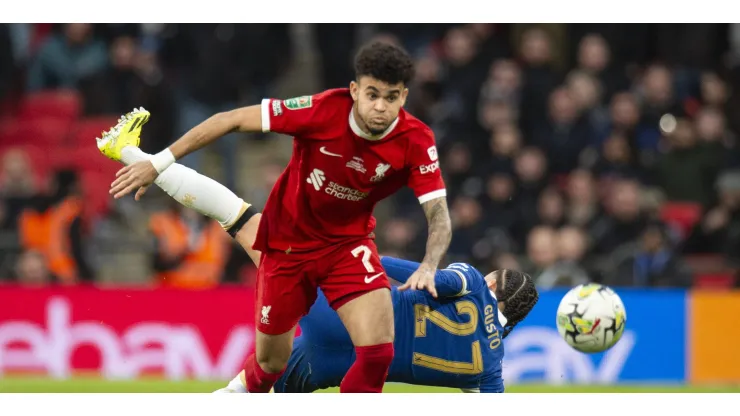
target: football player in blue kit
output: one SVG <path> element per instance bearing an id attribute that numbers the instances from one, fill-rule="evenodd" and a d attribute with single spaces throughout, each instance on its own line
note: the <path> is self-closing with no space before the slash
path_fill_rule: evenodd
<path id="1" fill-rule="evenodd" d="M 465 263 L 454 263 L 436 273 L 435 280 L 438 295 L 436 299 L 424 291 L 403 292 L 392 289 L 395 326 L 395 355 L 386 381 L 420 385 L 459 388 L 466 392 L 503 392 L 502 363 L 504 351 L 502 340 L 529 312 L 538 300 L 538 294 L 530 275 L 510 270 L 499 270 L 484 276 L 475 268 Z M 354 360 L 353 345 L 341 322 L 321 293 L 316 303 L 300 323 L 302 334 L 296 339 L 286 372 L 274 386 L 275 392 L 310 392 L 338 385 Z M 382 263 L 390 278 L 402 284 L 417 269 L 418 263 L 384 256 Z"/>

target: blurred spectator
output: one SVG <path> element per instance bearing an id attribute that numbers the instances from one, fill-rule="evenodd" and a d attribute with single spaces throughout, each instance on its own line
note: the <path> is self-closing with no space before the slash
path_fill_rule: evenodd
<path id="1" fill-rule="evenodd" d="M 22 149 L 11 149 L 4 154 L 2 158 L 2 165 L 0 165 L 0 202 L 3 212 L 0 216 L 0 229 L 16 229 L 17 225 L 17 220 L 25 208 L 27 208 L 32 202 L 33 197 L 37 195 L 39 189 L 27 154 Z"/>
<path id="2" fill-rule="evenodd" d="M 25 209 L 19 219 L 20 240 L 23 250 L 34 250 L 44 254 L 49 271 L 66 284 L 94 280 L 94 273 L 88 264 L 83 219 L 83 209 L 84 199 L 77 174 L 71 171 L 61 171 L 56 173 L 49 192 L 34 199 L 33 206 Z"/>
<path id="3" fill-rule="evenodd" d="M 31 64 L 28 76 L 28 89 L 32 91 L 41 89 L 58 88 L 76 88 L 82 78 L 97 74 L 104 70 L 108 64 L 108 56 L 104 42 L 95 37 L 92 25 L 85 23 L 71 23 L 63 25 L 62 32 L 51 36 L 46 41 Z"/>
<path id="4" fill-rule="evenodd" d="M 600 218 L 590 229 L 595 254 L 607 255 L 623 245 L 635 241 L 641 234 L 647 223 L 647 219 L 641 209 L 640 202 L 640 183 L 632 179 L 617 179 L 609 187 L 605 204 L 606 215 Z"/>
<path id="5" fill-rule="evenodd" d="M 445 124 L 448 131 L 462 132 L 470 134 L 476 131 L 476 106 L 481 85 L 486 78 L 486 67 L 479 65 L 476 59 L 479 52 L 478 40 L 475 34 L 469 27 L 454 27 L 447 32 L 443 40 L 442 46 L 446 64 L 446 77 L 443 83 L 442 101 L 446 111 Z"/>
<path id="6" fill-rule="evenodd" d="M 577 62 L 579 70 L 586 72 L 596 78 L 603 89 L 603 98 L 608 101 L 616 93 L 620 91 L 626 91 L 630 86 L 623 67 L 613 65 L 612 60 L 610 47 L 606 40 L 600 35 L 596 34 L 588 34 L 581 39 L 578 46 Z"/>
<path id="7" fill-rule="evenodd" d="M 565 202 L 562 194 L 555 188 L 551 187 L 544 190 L 540 195 L 537 208 L 538 218 L 537 224 L 552 226 L 550 227 L 558 228 L 565 224 Z"/>
<path id="8" fill-rule="evenodd" d="M 470 256 L 473 251 L 474 244 L 483 237 L 485 230 L 479 225 L 482 218 L 482 207 L 475 199 L 463 196 L 455 199 L 451 206 L 450 215 L 452 223 L 452 239 L 448 251 L 448 255 L 452 261 L 460 261 Z"/>
<path id="9" fill-rule="evenodd" d="M 578 227 L 588 227 L 595 223 L 600 214 L 599 202 L 595 187 L 595 182 L 591 173 L 586 170 L 576 170 L 571 173 L 569 177 L 566 189 L 568 200 L 566 218 L 568 224 Z"/>
<path id="10" fill-rule="evenodd" d="M 480 96 L 481 100 L 479 110 L 482 114 L 488 104 L 497 103 L 506 104 L 508 108 L 519 108 L 522 98 L 522 87 L 523 83 L 521 70 L 515 62 L 511 60 L 498 60 L 492 64 L 489 73 L 488 78 L 483 85 L 480 92 Z M 491 123 L 488 117 L 481 116 L 482 121 L 481 125 L 487 127 L 496 123 Z"/>
<path id="11" fill-rule="evenodd" d="M 700 223 L 695 226 L 691 235 L 685 245 L 684 251 L 690 253 L 722 253 L 736 267 L 740 267 L 740 170 L 724 172 L 718 179 L 716 186 L 719 195 L 717 203 L 707 211 Z"/>
<path id="12" fill-rule="evenodd" d="M 637 130 L 640 119 L 640 112 L 638 103 L 636 98 L 632 93 L 617 93 L 612 99 L 610 107 L 611 128 L 612 132 L 624 135 L 629 141 L 631 148 L 638 148 L 637 137 Z"/>
<path id="13" fill-rule="evenodd" d="M 322 86 L 324 89 L 335 88 L 345 88 L 354 77 L 353 67 L 352 63 L 356 37 L 357 25 L 350 23 L 334 23 L 330 24 L 316 24 L 316 37 L 318 49 L 321 56 L 321 74 Z"/>
<path id="14" fill-rule="evenodd" d="M 484 211 L 485 223 L 490 226 L 506 230 L 513 226 L 519 216 L 514 198 L 516 189 L 514 180 L 510 173 L 502 172 L 497 172 L 488 177 L 486 183 L 486 190 L 483 207 Z"/>
<path id="15" fill-rule="evenodd" d="M 445 181 L 448 187 L 452 188 L 451 192 L 448 192 L 448 198 L 453 199 L 458 193 L 462 192 L 464 182 L 468 179 L 472 163 L 472 156 L 470 150 L 466 144 L 458 142 L 451 145 L 446 154 L 446 158 L 442 167 L 445 177 Z"/>
<path id="16" fill-rule="evenodd" d="M 595 172 L 600 176 L 611 175 L 628 176 L 637 177 L 640 173 L 638 161 L 634 160 L 634 155 L 627 139 L 624 135 L 614 132 L 603 142 L 603 146 L 600 154 L 594 167 Z"/>
<path id="17" fill-rule="evenodd" d="M 14 50 L 11 37 L 10 28 L 9 24 L 0 24 L 0 101 L 1 103 L 10 91 L 13 85 L 13 80 L 15 73 L 15 60 L 13 54 Z"/>
<path id="18" fill-rule="evenodd" d="M 377 231 L 379 240 L 384 248 L 384 252 L 394 256 L 421 260 L 425 253 L 426 243 L 426 235 L 419 232 L 423 226 L 418 222 L 402 217 L 394 217 L 388 221 L 380 224 Z"/>
<path id="19" fill-rule="evenodd" d="M 574 260 L 560 258 L 559 245 L 561 238 L 553 228 L 542 226 L 533 229 L 529 234 L 527 246 L 527 253 L 532 263 L 529 270 L 525 267 L 525 271 L 531 274 L 538 286 L 542 288 L 551 288 L 555 286 L 571 286 L 589 282 L 588 276 Z M 579 241 L 577 235 L 564 233 L 562 239 L 567 240 L 566 245 L 572 255 L 577 255 Z M 576 240 L 570 241 L 573 237 Z"/>
<path id="20" fill-rule="evenodd" d="M 527 226 L 531 218 L 537 218 L 537 206 L 540 192 L 547 186 L 547 161 L 544 155 L 538 148 L 532 147 L 528 147 L 523 149 L 517 156 L 514 166 L 517 182 L 517 192 L 515 196 L 516 203 L 519 210 L 520 220 L 518 225 L 512 231 L 513 236 L 520 245 L 524 244 L 528 230 Z"/>
<path id="21" fill-rule="evenodd" d="M 523 145 L 521 134 L 515 125 L 511 124 L 506 124 L 500 126 L 493 131 L 490 137 L 488 149 L 482 149 L 478 157 L 479 160 L 487 153 L 489 154 L 478 163 L 485 165 L 485 170 L 506 171 L 513 172 L 513 161 Z M 489 150 L 484 154 L 483 150 Z"/>
<path id="22" fill-rule="evenodd" d="M 710 146 L 706 144 L 698 143 L 694 125 L 689 120 L 680 119 L 676 122 L 675 129 L 665 137 L 669 148 L 666 152 L 660 155 L 657 163 L 655 175 L 657 184 L 663 189 L 669 201 L 695 202 L 705 205 L 709 204 L 713 199 L 712 187 L 719 169 L 723 168 L 720 162 L 724 149 Z"/>
<path id="23" fill-rule="evenodd" d="M 22 149 L 11 149 L 3 155 L 0 173 L 0 197 L 8 198 L 29 197 L 35 194 L 38 190 L 31 165 L 27 154 Z"/>
<path id="24" fill-rule="evenodd" d="M 717 73 L 713 72 L 706 72 L 701 76 L 700 83 L 701 94 L 702 103 L 707 106 L 718 108 L 723 108 L 727 102 L 729 97 L 729 92 L 726 83 L 721 79 Z"/>
<path id="25" fill-rule="evenodd" d="M 546 123 L 548 116 L 547 104 L 550 94 L 557 84 L 557 75 L 552 65 L 553 56 L 551 38 L 547 31 L 538 27 L 534 27 L 527 30 L 522 36 L 519 52 L 519 56 L 522 64 L 522 71 L 524 83 L 520 108 L 522 109 L 521 122 L 522 129 L 526 137 L 530 136 L 536 127 Z"/>
<path id="26" fill-rule="evenodd" d="M 650 223 L 642 234 L 641 239 L 636 248 L 628 248 L 614 254 L 613 263 L 614 265 L 607 270 L 605 284 L 617 287 L 627 286 L 648 287 L 689 287 L 692 282 L 692 276 L 687 266 L 680 258 L 672 246 L 666 225 L 660 223 Z"/>
<path id="27" fill-rule="evenodd" d="M 567 77 L 566 82 L 566 87 L 574 100 L 578 111 L 585 119 L 593 132 L 594 136 L 592 140 L 603 134 L 609 127 L 608 113 L 602 104 L 603 89 L 598 79 L 584 71 L 571 71 Z"/>
<path id="28" fill-rule="evenodd" d="M 509 103 L 503 100 L 494 100 L 485 103 L 480 110 L 479 120 L 479 124 L 485 131 L 490 132 L 494 131 L 499 128 L 517 122 L 518 114 L 515 108 Z"/>
<path id="29" fill-rule="evenodd" d="M 156 241 L 154 259 L 155 281 L 163 286 L 193 289 L 209 288 L 218 285 L 229 255 L 229 242 L 228 235 L 224 233 L 219 224 L 187 208 L 175 201 L 170 201 L 171 206 L 169 210 L 157 213 L 151 216 L 149 227 Z"/>
<path id="30" fill-rule="evenodd" d="M 568 89 L 561 87 L 552 92 L 549 102 L 549 117 L 547 121 L 534 130 L 533 143 L 544 149 L 547 154 L 551 173 L 558 174 L 566 174 L 577 167 L 581 154 L 591 142 L 594 133 L 586 119 L 579 113 L 574 98 Z"/>
<path id="31" fill-rule="evenodd" d="M 442 109 L 439 103 L 442 95 L 441 74 L 441 64 L 438 58 L 434 54 L 428 53 L 418 59 L 415 63 L 416 74 L 409 87 L 414 93 L 409 95 L 407 101 L 405 108 L 419 119 L 432 126 L 441 118 Z"/>
<path id="32" fill-rule="evenodd" d="M 176 111 L 173 93 L 158 63 L 156 54 L 150 49 L 142 48 L 138 40 L 130 36 L 121 36 L 113 40 L 110 51 L 111 67 L 104 72 L 83 79 L 80 83 L 80 89 L 84 98 L 86 115 L 118 114 L 129 111 L 133 108 L 143 107 L 155 115 L 147 124 L 146 128 L 142 130 L 141 148 L 148 153 L 156 153 L 168 145 L 174 138 L 174 126 L 176 119 Z"/>
<path id="33" fill-rule="evenodd" d="M 656 149 L 660 136 L 659 125 L 660 119 L 668 113 L 677 118 L 685 115 L 682 107 L 675 96 L 673 85 L 673 76 L 670 70 L 662 65 L 651 65 L 646 69 L 638 86 L 638 93 L 642 101 L 640 129 L 637 139 L 638 146 L 642 149 Z"/>
<path id="34" fill-rule="evenodd" d="M 24 286 L 45 286 L 56 282 L 56 277 L 52 275 L 47 266 L 44 255 L 40 252 L 33 250 L 28 250 L 22 254 L 18 260 L 15 268 L 16 282 Z"/>

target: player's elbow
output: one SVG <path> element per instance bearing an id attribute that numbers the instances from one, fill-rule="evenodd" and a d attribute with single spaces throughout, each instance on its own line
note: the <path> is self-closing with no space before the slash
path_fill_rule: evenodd
<path id="1" fill-rule="evenodd" d="M 237 130 L 243 132 L 258 132 L 263 130 L 262 125 L 262 113 L 260 105 L 254 105 L 252 106 L 244 107 L 223 113 L 228 120 L 233 130 Z"/>

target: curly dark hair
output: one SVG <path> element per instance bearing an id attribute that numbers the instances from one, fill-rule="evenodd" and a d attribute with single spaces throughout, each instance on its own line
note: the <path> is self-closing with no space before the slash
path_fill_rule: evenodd
<path id="1" fill-rule="evenodd" d="M 496 297 L 499 301 L 504 303 L 503 315 L 507 318 L 507 323 L 504 328 L 502 338 L 505 338 L 513 329 L 516 325 L 524 319 L 533 308 L 539 299 L 539 295 L 533 280 L 530 274 L 508 269 L 494 271 L 495 278 L 497 282 Z"/>
<path id="2" fill-rule="evenodd" d="M 414 76 L 414 66 L 411 58 L 407 52 L 400 47 L 388 43 L 380 42 L 375 42 L 361 48 L 355 59 L 355 75 L 357 81 L 362 76 L 369 76 L 389 84 L 393 84 L 402 83 L 406 86 Z"/>

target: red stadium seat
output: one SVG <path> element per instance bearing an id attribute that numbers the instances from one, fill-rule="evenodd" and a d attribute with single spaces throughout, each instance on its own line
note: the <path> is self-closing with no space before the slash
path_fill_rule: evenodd
<path id="1" fill-rule="evenodd" d="M 694 281 L 694 285 L 696 288 L 709 289 L 719 289 L 728 290 L 732 288 L 735 283 L 735 277 L 730 273 L 716 273 L 714 274 L 704 274 L 696 275 Z"/>
<path id="2" fill-rule="evenodd" d="M 700 220 L 702 213 L 702 206 L 696 203 L 686 202 L 669 202 L 662 205 L 660 214 L 663 221 L 677 228 L 681 233 L 682 238 L 685 238 L 689 234 L 696 223 Z"/>
<path id="3" fill-rule="evenodd" d="M 31 119 L 24 121 L 20 120 L 7 122 L 0 125 L 0 143 L 4 144 L 25 145 L 36 145 L 46 147 L 54 147 L 65 143 L 71 126 L 71 120 L 43 117 L 41 118 Z"/>
<path id="4" fill-rule="evenodd" d="M 113 116 L 109 117 L 102 117 L 86 118 L 79 120 L 73 128 L 72 135 L 70 143 L 76 146 L 94 146 L 95 138 L 99 138 L 102 136 L 102 132 L 106 131 L 117 124 L 117 117 Z"/>
<path id="5" fill-rule="evenodd" d="M 62 119 L 70 121 L 77 119 L 81 113 L 82 107 L 81 99 L 78 93 L 72 90 L 50 90 L 33 93 L 26 96 L 23 100 L 21 104 L 18 118 L 22 121 L 32 120 L 39 118 L 53 118 Z"/>

